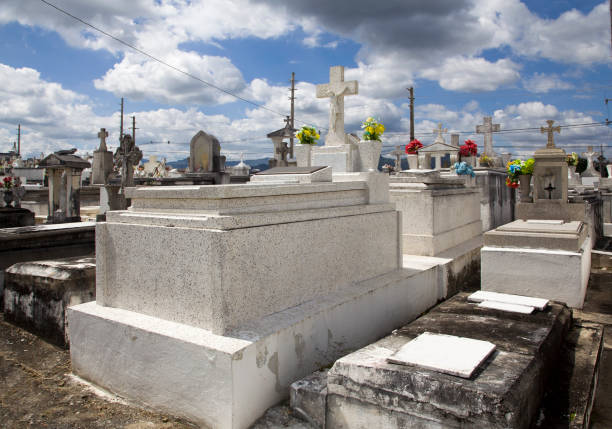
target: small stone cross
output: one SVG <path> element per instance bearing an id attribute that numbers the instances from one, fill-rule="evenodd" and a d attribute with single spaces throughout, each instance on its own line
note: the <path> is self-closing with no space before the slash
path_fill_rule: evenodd
<path id="1" fill-rule="evenodd" d="M 396 145 L 398 146 L 395 146 L 395 150 L 390 153 L 395 156 L 395 163 L 394 170 L 397 172 L 401 171 L 401 157 L 404 153 L 404 151 L 402 150 L 400 145 Z"/>
<path id="2" fill-rule="evenodd" d="M 100 131 L 97 136 L 100 138 L 100 145 L 98 151 L 107 151 L 106 143 L 105 141 L 109 134 L 106 130 L 105 128 L 101 128 Z"/>
<path id="3" fill-rule="evenodd" d="M 316 86 L 316 98 L 330 98 L 330 109 L 329 130 L 325 140 L 325 146 L 332 146 L 346 143 L 346 135 L 344 131 L 344 96 L 349 95 L 356 95 L 358 92 L 358 81 L 344 81 L 344 66 L 334 66 L 330 68 L 330 82 L 326 84 L 320 84 Z"/>
<path id="4" fill-rule="evenodd" d="M 490 156 L 494 156 L 493 145 L 493 140 L 492 133 L 500 131 L 500 124 L 493 124 L 491 115 L 483 118 L 483 124 L 476 126 L 476 133 L 480 134 L 484 134 L 484 150 L 483 154 Z"/>
<path id="5" fill-rule="evenodd" d="M 555 132 L 560 133 L 561 129 L 561 127 L 559 126 L 553 127 L 554 120 L 547 120 L 548 127 L 541 127 L 541 133 L 546 133 L 548 134 L 548 138 L 546 148 L 555 148 L 553 133 Z"/>
<path id="6" fill-rule="evenodd" d="M 445 127 L 443 130 L 442 125 L 442 123 L 439 123 L 437 128 L 433 130 L 433 133 L 438 133 L 437 138 L 436 136 L 435 142 L 439 142 L 444 143 L 444 139 L 442 135 L 442 133 L 446 133 L 448 131 Z"/>
<path id="7" fill-rule="evenodd" d="M 288 146 L 286 142 L 281 142 L 280 146 L 276 148 L 276 153 L 280 155 L 280 161 L 283 162 L 287 162 L 286 158 L 289 151 L 289 150 Z"/>
<path id="8" fill-rule="evenodd" d="M 544 188 L 548 193 L 549 199 L 552 199 L 552 191 L 556 189 L 557 188 L 552 185 L 552 181 L 546 188 Z"/>
<path id="9" fill-rule="evenodd" d="M 117 164 L 121 169 L 121 192 L 122 194 L 125 188 L 134 186 L 133 176 L 134 172 L 134 166 L 139 163 L 143 156 L 142 152 L 134 143 L 130 135 L 127 134 L 121 139 L 120 146 L 115 152 L 114 157 L 117 162 Z"/>

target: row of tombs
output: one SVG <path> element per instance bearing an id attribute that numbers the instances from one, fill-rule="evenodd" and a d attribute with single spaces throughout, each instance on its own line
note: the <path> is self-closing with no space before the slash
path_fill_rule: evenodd
<path id="1" fill-rule="evenodd" d="M 505 172 L 496 168 L 476 169 L 474 178 L 444 169 L 403 171 L 393 176 L 361 167 L 353 157 L 353 143 L 336 130 L 335 139 L 308 157 L 307 165 L 262 171 L 245 184 L 204 184 L 202 170 L 169 186 L 132 186 L 123 174 L 120 195 L 125 208 L 106 210 L 104 221 L 54 224 L 0 230 L 6 262 L 3 293 L 4 317 L 42 333 L 58 344 L 69 345 L 73 372 L 82 379 L 136 403 L 156 408 L 211 428 L 249 428 L 268 408 L 290 397 L 295 410 L 316 427 L 339 428 L 386 427 L 422 427 L 529 428 L 536 418 L 553 365 L 572 322 L 572 310 L 583 307 L 590 270 L 592 249 L 602 232 L 601 193 L 588 185 L 569 195 L 566 153 L 552 142 L 535 153 L 533 195 L 515 204 L 513 190 L 504 186 Z M 40 260 L 52 250 L 68 259 Z M 136 149 L 125 145 L 125 157 Z M 601 328 L 595 348 L 601 350 Z"/>

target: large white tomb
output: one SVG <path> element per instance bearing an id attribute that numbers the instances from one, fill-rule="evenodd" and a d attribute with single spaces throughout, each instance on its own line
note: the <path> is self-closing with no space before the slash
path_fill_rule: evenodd
<path id="1" fill-rule="evenodd" d="M 481 290 L 543 298 L 562 302 L 573 308 L 582 308 L 584 302 L 590 270 L 591 256 L 591 239 L 586 224 L 580 221 L 565 222 L 561 220 L 518 220 L 497 228 L 484 234 L 484 246 L 481 251 Z"/>
<path id="2" fill-rule="evenodd" d="M 400 216 L 393 206 L 369 195 L 377 189 L 364 180 L 339 182 L 129 188 L 126 195 L 133 203 L 128 211 L 107 212 L 107 222 L 96 224 L 97 301 L 69 308 L 69 316 L 72 368 L 77 375 L 122 396 L 214 428 L 247 428 L 270 406 L 287 397 L 289 384 L 353 349 L 365 345 L 415 317 L 433 305 L 439 297 L 436 268 L 420 271 L 401 268 Z"/>

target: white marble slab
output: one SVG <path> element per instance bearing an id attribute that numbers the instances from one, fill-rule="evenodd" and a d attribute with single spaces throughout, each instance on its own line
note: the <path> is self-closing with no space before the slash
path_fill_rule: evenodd
<path id="1" fill-rule="evenodd" d="M 534 312 L 534 307 L 522 305 L 506 303 L 502 302 L 490 301 L 483 301 L 478 304 L 478 307 L 493 309 L 510 312 L 525 314 L 530 314 Z"/>
<path id="2" fill-rule="evenodd" d="M 425 332 L 405 345 L 386 360 L 392 363 L 406 365 L 412 365 L 464 378 L 470 378 L 474 372 L 491 354 L 495 350 L 496 346 L 490 342 L 461 337 Z"/>
<path id="3" fill-rule="evenodd" d="M 468 296 L 468 301 L 473 302 L 493 301 L 498 302 L 533 307 L 539 310 L 543 310 L 548 304 L 549 300 L 541 298 L 530 297 L 518 295 L 509 294 L 480 290 Z"/>

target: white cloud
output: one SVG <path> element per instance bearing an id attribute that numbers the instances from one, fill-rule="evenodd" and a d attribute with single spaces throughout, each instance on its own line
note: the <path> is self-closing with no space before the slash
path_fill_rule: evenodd
<path id="1" fill-rule="evenodd" d="M 491 91 L 496 90 L 500 86 L 512 84 L 518 80 L 520 76 L 518 70 L 521 66 L 508 59 L 501 59 L 491 63 L 483 58 L 475 58 L 455 57 L 447 60 L 439 67 L 434 67 L 426 69 L 421 72 L 422 77 L 433 80 L 438 80 L 441 87 L 448 90 L 476 92 L 481 91 Z"/>
<path id="2" fill-rule="evenodd" d="M 552 90 L 564 90 L 573 88 L 573 85 L 560 79 L 557 74 L 548 75 L 536 72 L 532 77 L 524 80 L 523 84 L 524 88 L 531 92 L 538 93 L 546 93 Z"/>
<path id="3" fill-rule="evenodd" d="M 137 54 L 128 54 L 101 78 L 94 81 L 95 88 L 105 90 L 113 93 L 119 97 L 123 96 L 137 100 L 154 100 L 169 104 L 174 103 L 199 104 L 217 104 L 235 101 L 231 96 L 152 60 L 147 59 Z M 246 85 L 239 70 L 227 58 L 214 56 L 202 56 L 194 52 L 175 51 L 165 57 L 165 61 L 207 82 L 231 92 L 238 93 L 245 89 Z"/>

